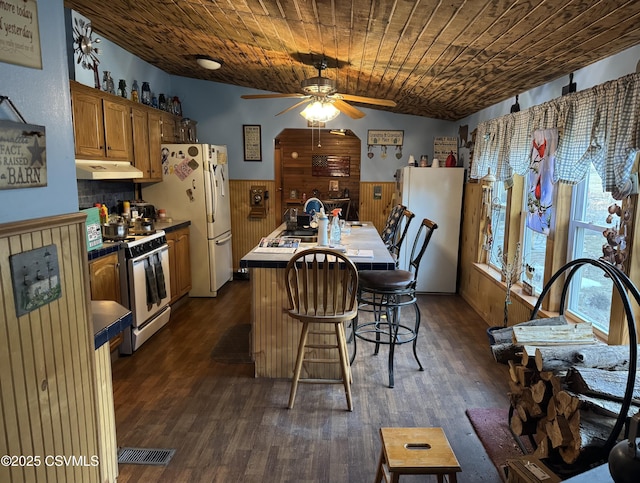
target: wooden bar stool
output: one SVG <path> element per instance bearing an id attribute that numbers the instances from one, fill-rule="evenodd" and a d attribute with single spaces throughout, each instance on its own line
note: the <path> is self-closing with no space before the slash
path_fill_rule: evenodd
<path id="1" fill-rule="evenodd" d="M 358 310 L 357 299 L 358 273 L 355 264 L 345 255 L 329 249 L 312 248 L 297 253 L 289 261 L 285 271 L 285 282 L 289 304 L 288 315 L 302 323 L 302 329 L 292 381 L 288 408 L 293 408 L 299 383 L 343 384 L 345 391 L 348 410 L 353 411 L 351 391 L 351 373 L 345 336 L 344 324 L 357 316 Z M 340 368 L 340 378 L 301 377 L 302 366 L 304 362 L 312 364 L 338 364 Z M 321 338 L 311 343 L 307 341 L 309 334 Z M 327 352 L 337 351 L 337 357 L 331 357 Z"/>
<path id="2" fill-rule="evenodd" d="M 446 475 L 449 483 L 457 483 L 456 473 L 461 471 L 458 461 L 450 446 L 446 436 L 442 428 L 380 428 L 382 447 L 375 482 L 380 483 L 383 479 L 387 482 L 398 482 L 401 475 L 436 474 L 438 483 L 443 483 Z"/>

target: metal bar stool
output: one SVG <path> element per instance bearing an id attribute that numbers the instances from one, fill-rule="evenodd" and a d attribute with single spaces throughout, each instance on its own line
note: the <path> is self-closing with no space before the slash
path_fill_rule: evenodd
<path id="1" fill-rule="evenodd" d="M 359 270 L 358 300 L 359 312 L 373 312 L 374 320 L 360 323 L 358 316 L 353 322 L 353 353 L 350 359 L 351 364 L 355 360 L 358 338 L 375 344 L 374 355 L 378 354 L 380 344 L 389 345 L 389 387 L 394 388 L 394 358 L 395 346 L 413 342 L 413 353 L 421 372 L 423 368 L 417 354 L 417 338 L 420 325 L 421 314 L 417 303 L 416 288 L 419 266 L 433 233 L 437 228 L 437 224 L 425 217 L 419 228 L 414 241 L 408 270 Z M 401 323 L 401 307 L 413 306 L 415 313 L 415 322 L 412 327 Z"/>
<path id="2" fill-rule="evenodd" d="M 356 296 L 358 283 L 358 272 L 353 262 L 344 255 L 333 250 L 313 248 L 298 253 L 289 261 L 285 270 L 285 281 L 289 304 L 288 314 L 303 323 L 299 342 L 288 407 L 293 409 L 298 383 L 324 383 L 343 384 L 346 394 L 348 410 L 353 411 L 351 392 L 351 373 L 345 336 L 344 323 L 355 318 L 358 312 Z M 315 364 L 339 364 L 341 378 L 301 377 L 303 362 Z M 335 349 L 339 352 L 337 357 L 330 357 Z M 334 326 L 329 331 L 326 326 Z M 312 340 L 308 341 L 310 335 Z"/>
<path id="3" fill-rule="evenodd" d="M 381 233 L 381 237 L 383 242 L 388 249 L 390 249 L 396 239 L 398 230 L 399 222 L 401 218 L 404 211 L 408 208 L 401 204 L 396 204 L 391 210 L 387 219 L 384 227 Z"/>
<path id="4" fill-rule="evenodd" d="M 405 240 L 411 221 L 415 218 L 415 214 L 406 208 L 402 213 L 401 217 L 397 224 L 396 228 L 395 239 L 393 243 L 389 248 L 390 253 L 396 262 L 396 268 L 400 267 L 399 266 L 399 257 L 401 248 L 404 240 Z"/>

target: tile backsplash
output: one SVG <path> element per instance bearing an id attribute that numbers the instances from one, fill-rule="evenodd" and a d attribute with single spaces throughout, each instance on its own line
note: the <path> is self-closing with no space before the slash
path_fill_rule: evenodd
<path id="1" fill-rule="evenodd" d="M 111 213 L 117 210 L 118 201 L 131 200 L 136 200 L 135 190 L 136 186 L 132 181 L 108 181 L 86 180 L 77 180 L 79 209 L 91 207 L 96 203 L 102 203 L 106 205 Z"/>

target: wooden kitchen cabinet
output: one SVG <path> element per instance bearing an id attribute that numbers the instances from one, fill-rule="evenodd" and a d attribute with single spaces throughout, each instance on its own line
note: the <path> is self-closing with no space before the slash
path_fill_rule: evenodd
<path id="1" fill-rule="evenodd" d="M 178 132 L 178 128 L 179 118 L 173 114 L 165 112 L 161 112 L 162 124 L 162 143 L 179 143 Z"/>
<path id="2" fill-rule="evenodd" d="M 91 300 L 111 300 L 121 303 L 120 278 L 120 267 L 117 253 L 113 253 L 108 255 L 95 259 L 89 263 Z M 123 340 L 123 333 L 120 333 L 109 341 L 111 353 L 117 348 Z"/>
<path id="3" fill-rule="evenodd" d="M 161 131 L 162 123 L 160 114 L 151 109 L 144 106 L 133 106 L 131 110 L 133 145 L 133 162 L 134 166 L 143 172 L 143 177 L 134 179 L 135 182 L 155 182 L 162 181 L 161 160 L 160 156 L 161 144 Z"/>
<path id="4" fill-rule="evenodd" d="M 190 252 L 190 237 L 189 228 L 185 227 L 166 234 L 167 242 L 169 246 L 170 278 L 171 297 L 170 304 L 172 304 L 190 291 L 191 287 Z"/>
<path id="5" fill-rule="evenodd" d="M 130 113 L 127 101 L 77 83 L 71 83 L 71 89 L 73 120 L 76 154 L 79 158 L 121 160 L 130 160 L 132 147 L 132 133 Z"/>

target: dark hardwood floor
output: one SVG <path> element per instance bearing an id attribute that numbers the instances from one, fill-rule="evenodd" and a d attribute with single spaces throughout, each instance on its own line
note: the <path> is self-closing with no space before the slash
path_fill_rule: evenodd
<path id="1" fill-rule="evenodd" d="M 224 286 L 216 299 L 186 299 L 173 310 L 170 323 L 130 357 L 122 357 L 113 363 L 113 374 L 118 446 L 177 449 L 168 466 L 120 465 L 119 483 L 180 482 L 371 482 L 374 478 L 380 449 L 379 430 L 380 426 L 442 426 L 462 467 L 458 482 L 500 482 L 499 476 L 464 413 L 467 408 L 507 407 L 507 368 L 494 362 L 488 347 L 485 322 L 458 296 L 420 295 L 422 322 L 418 348 L 425 372 L 419 372 L 409 345 L 396 348 L 395 388 L 387 388 L 387 347 L 383 347 L 379 356 L 373 356 L 371 343 L 359 342 L 357 357 L 352 367 L 354 412 L 347 412 L 343 388 L 339 385 L 300 385 L 294 409 L 287 410 L 290 380 L 253 378 L 253 364 L 216 362 L 211 353 L 219 339 L 232 326 L 250 322 L 250 281 L 234 281 Z M 436 481 L 428 478 L 406 477 L 406 481 Z"/>

